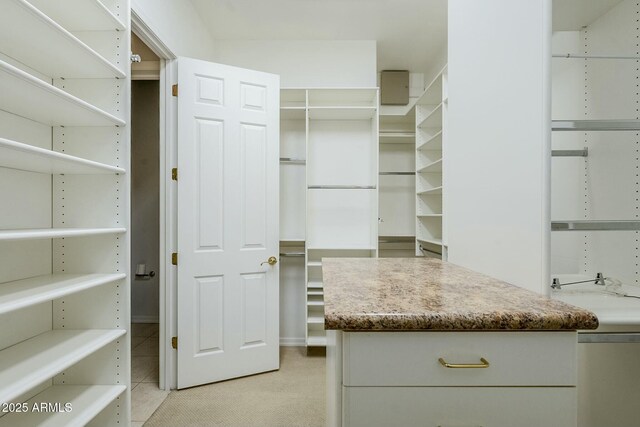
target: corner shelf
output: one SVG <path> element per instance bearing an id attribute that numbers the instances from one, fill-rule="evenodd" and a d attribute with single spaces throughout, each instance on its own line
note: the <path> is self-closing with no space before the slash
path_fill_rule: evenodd
<path id="1" fill-rule="evenodd" d="M 316 315 L 309 315 L 307 321 L 308 324 L 324 324 L 324 316 Z"/>
<path id="2" fill-rule="evenodd" d="M 73 411 L 67 412 L 42 412 L 12 413 L 0 418 L 0 427 L 29 427 L 33 426 L 46 427 L 55 427 L 63 425 L 67 427 L 81 427 L 86 425 L 105 408 L 126 390 L 126 385 L 94 385 L 90 386 L 68 385 L 56 385 L 48 388 L 26 402 L 30 408 L 42 402 L 54 402 L 71 403 Z"/>
<path id="3" fill-rule="evenodd" d="M 127 29 L 120 19 L 113 14 L 100 0 L 66 0 L 62 2 L 47 0 L 29 0 L 33 5 L 69 31 L 123 31 Z"/>
<path id="4" fill-rule="evenodd" d="M 0 371 L 0 402 L 9 402 L 36 386 L 49 379 L 91 354 L 126 334 L 126 330 L 94 329 L 96 330 L 53 330 L 39 335 L 0 351 L 0 366 L 12 368 Z"/>
<path id="5" fill-rule="evenodd" d="M 421 196 L 428 195 L 441 195 L 443 187 L 441 186 L 437 187 L 417 192 L 417 195 Z"/>
<path id="6" fill-rule="evenodd" d="M 0 109 L 7 111 L 38 122 L 51 126 L 125 126 L 124 121 L 29 74 L 3 61 L 0 61 L 0 102 Z"/>
<path id="7" fill-rule="evenodd" d="M 126 274 L 122 273 L 116 274 L 87 274 L 83 275 L 61 274 L 39 276 L 27 279 L 3 283 L 0 287 L 0 314 L 6 313 L 17 310 L 86 290 L 95 287 L 112 283 L 126 278 Z"/>
<path id="8" fill-rule="evenodd" d="M 310 289 L 323 289 L 323 282 L 319 281 L 309 281 L 307 285 L 307 288 Z"/>
<path id="9" fill-rule="evenodd" d="M 431 173 L 436 172 L 441 173 L 442 171 L 442 167 L 443 159 L 441 158 L 437 160 L 417 169 L 418 174 L 419 173 Z"/>
<path id="10" fill-rule="evenodd" d="M 433 111 L 428 114 L 422 121 L 417 124 L 418 128 L 442 128 L 442 109 L 443 103 L 440 103 L 435 107 Z"/>
<path id="11" fill-rule="evenodd" d="M 0 230 L 0 241 L 21 240 L 46 239 L 88 236 L 110 234 L 121 234 L 126 232 L 126 228 L 52 228 L 48 229 L 27 229 L 5 230 Z"/>
<path id="12" fill-rule="evenodd" d="M 421 144 L 416 146 L 416 150 L 433 151 L 442 151 L 442 135 L 444 131 L 440 130 Z"/>
<path id="13" fill-rule="evenodd" d="M 6 0 L 3 5 L 3 12 L 0 16 L 0 51 L 14 59 L 52 78 L 125 78 L 126 74 L 25 0 Z M 64 48 L 51 48 L 55 46 Z"/>
<path id="14" fill-rule="evenodd" d="M 442 245 L 442 239 L 438 239 L 432 238 L 423 239 L 417 238 L 419 239 L 415 239 L 420 243 L 423 243 L 435 245 Z"/>
<path id="15" fill-rule="evenodd" d="M 0 167 L 10 168 L 33 172 L 49 174 L 125 174 L 125 169 L 100 163 L 93 161 L 13 141 L 6 139 L 0 138 Z"/>

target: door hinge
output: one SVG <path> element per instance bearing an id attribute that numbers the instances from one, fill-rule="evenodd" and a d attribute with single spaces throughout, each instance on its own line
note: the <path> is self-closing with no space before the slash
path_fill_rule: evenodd
<path id="1" fill-rule="evenodd" d="M 178 169 L 176 168 L 172 168 L 171 174 L 172 180 L 177 181 L 178 177 Z"/>
<path id="2" fill-rule="evenodd" d="M 173 86 L 172 84 L 172 96 L 176 96 L 177 98 L 178 94 L 178 84 L 174 84 Z"/>
<path id="3" fill-rule="evenodd" d="M 177 349 L 178 347 L 178 337 L 172 337 L 171 342 L 171 344 L 173 349 Z"/>
<path id="4" fill-rule="evenodd" d="M 172 265 L 177 265 L 178 263 L 178 254 L 176 253 L 172 253 L 171 259 Z"/>

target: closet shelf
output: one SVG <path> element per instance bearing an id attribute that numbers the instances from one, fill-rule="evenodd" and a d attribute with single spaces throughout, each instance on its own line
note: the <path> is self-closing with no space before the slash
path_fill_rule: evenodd
<path id="1" fill-rule="evenodd" d="M 97 53 L 69 32 L 45 15 L 25 0 L 6 0 L 3 5 L 3 12 L 0 16 L 0 51 L 14 59 L 52 78 L 125 78 L 126 74 Z"/>
<path id="2" fill-rule="evenodd" d="M 415 132 L 380 132 L 379 137 L 379 144 L 413 144 L 415 141 Z"/>
<path id="3" fill-rule="evenodd" d="M 4 110 L 50 126 L 109 126 L 113 125 L 124 126 L 124 121 L 41 80 L 1 60 L 0 62 L 0 109 Z"/>
<path id="4" fill-rule="evenodd" d="M 441 195 L 443 187 L 441 186 L 437 187 L 435 187 L 430 189 L 424 190 L 417 192 L 417 195 Z"/>
<path id="5" fill-rule="evenodd" d="M 365 120 L 375 118 L 377 110 L 376 107 L 344 107 L 334 106 L 328 107 L 309 107 L 309 119 L 314 120 Z"/>
<path id="6" fill-rule="evenodd" d="M 324 306 L 324 302 L 322 301 L 307 301 L 307 305 L 311 307 L 315 307 L 319 306 L 323 307 Z"/>
<path id="7" fill-rule="evenodd" d="M 5 139 L 0 138 L 0 167 L 4 167 L 34 172 L 49 174 L 125 174 L 125 169 L 100 163 L 85 159 Z"/>
<path id="8" fill-rule="evenodd" d="M 126 390 L 126 385 L 94 385 L 90 386 L 78 385 L 56 385 L 48 388 L 26 402 L 30 408 L 41 402 L 58 402 L 64 404 L 69 402 L 72 406 L 72 412 L 42 412 L 12 413 L 0 418 L 0 427 L 29 427 L 33 426 L 50 427 L 64 426 L 69 427 L 81 427 L 86 425 L 97 415 Z"/>
<path id="9" fill-rule="evenodd" d="M 9 402 L 34 387 L 49 379 L 93 353 L 126 334 L 126 329 L 95 329 L 93 330 L 53 330 L 41 334 L 0 351 L 0 366 L 4 368 L 0 373 L 0 402 Z"/>
<path id="10" fill-rule="evenodd" d="M 307 288 L 310 289 L 323 289 L 323 282 L 321 281 L 309 281 L 307 285 Z"/>
<path id="11" fill-rule="evenodd" d="M 307 323 L 310 324 L 324 324 L 324 315 L 309 315 L 307 319 Z"/>
<path id="12" fill-rule="evenodd" d="M 636 220 L 577 220 L 573 221 L 552 221 L 551 226 L 551 231 L 635 231 L 640 230 L 640 221 Z"/>
<path id="13" fill-rule="evenodd" d="M 126 278 L 126 274 L 120 273 L 118 274 L 87 274 L 83 275 L 61 274 L 39 276 L 27 279 L 3 283 L 0 287 L 0 314 L 6 313 L 24 308 L 86 290 L 95 287 L 112 283 L 119 280 Z"/>
<path id="14" fill-rule="evenodd" d="M 446 66 L 427 86 L 423 93 L 418 99 L 416 103 L 418 105 L 436 105 L 442 101 L 442 78 L 446 68 Z"/>
<path id="15" fill-rule="evenodd" d="M 425 238 L 427 239 L 417 238 L 419 239 L 415 239 L 420 243 L 423 244 L 442 245 L 442 239 L 432 238 Z"/>
<path id="16" fill-rule="evenodd" d="M 552 130 L 555 131 L 635 131 L 640 130 L 640 120 L 552 120 Z"/>
<path id="17" fill-rule="evenodd" d="M 443 216 L 443 214 L 418 214 L 417 217 L 422 218 L 442 218 Z"/>
<path id="18" fill-rule="evenodd" d="M 416 147 L 417 150 L 432 151 L 442 151 L 442 130 L 439 131 L 422 143 Z"/>
<path id="19" fill-rule="evenodd" d="M 442 169 L 443 159 L 441 158 L 437 160 L 422 167 L 417 170 L 418 173 L 427 173 L 438 172 L 442 172 Z"/>
<path id="20" fill-rule="evenodd" d="M 417 126 L 419 128 L 442 128 L 442 109 L 443 103 L 440 103 L 435 107 L 433 111 L 428 114 Z"/>
<path id="21" fill-rule="evenodd" d="M 416 172 L 379 172 L 379 176 L 415 176 Z"/>
<path id="22" fill-rule="evenodd" d="M 370 107 L 375 108 L 378 104 L 377 100 L 378 88 L 320 88 L 314 89 L 308 89 L 308 102 L 310 107 L 316 108 L 319 107 L 336 106 L 359 107 Z"/>
<path id="23" fill-rule="evenodd" d="M 322 266 L 322 262 L 320 261 L 309 261 L 307 264 L 308 267 L 320 267 Z"/>
<path id="24" fill-rule="evenodd" d="M 111 234 L 121 234 L 126 232 L 126 228 L 51 228 L 49 229 L 24 229 L 0 230 L 0 241 L 21 240 L 46 239 L 57 238 L 74 237 L 98 235 Z"/>
<path id="25" fill-rule="evenodd" d="M 66 0 L 62 2 L 47 0 L 30 0 L 28 1 L 45 14 L 69 31 L 122 31 L 127 29 L 121 20 L 117 17 L 99 0 Z"/>
<path id="26" fill-rule="evenodd" d="M 325 347 L 327 342 L 326 336 L 324 335 L 309 335 L 307 341 L 307 345 L 310 347 Z"/>
<path id="27" fill-rule="evenodd" d="M 324 293 L 322 289 L 310 289 L 307 291 L 307 295 L 310 296 L 323 296 Z"/>

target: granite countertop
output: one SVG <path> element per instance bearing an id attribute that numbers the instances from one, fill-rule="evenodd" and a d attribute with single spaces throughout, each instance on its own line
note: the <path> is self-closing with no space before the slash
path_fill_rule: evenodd
<path id="1" fill-rule="evenodd" d="M 597 329 L 598 318 L 589 311 L 566 304 L 473 271 L 436 259 L 414 258 L 324 258 L 322 266 L 324 287 L 325 329 L 342 330 L 559 330 Z"/>

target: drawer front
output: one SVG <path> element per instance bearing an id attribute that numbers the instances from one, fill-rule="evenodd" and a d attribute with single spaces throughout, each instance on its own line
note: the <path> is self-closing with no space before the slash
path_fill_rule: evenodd
<path id="1" fill-rule="evenodd" d="M 577 427 L 577 404 L 576 389 L 572 387 L 536 388 L 477 387 L 471 388 L 447 387 L 343 387 L 343 427 L 388 427 L 392 426 L 413 427 L 539 427 L 543 426 L 564 427 Z"/>
<path id="2" fill-rule="evenodd" d="M 574 332 L 353 332 L 343 334 L 343 384 L 349 386 L 575 386 L 577 379 L 577 336 Z M 439 359 L 451 364 L 467 364 L 482 365 L 481 359 L 488 361 L 489 367 L 459 368 L 449 368 L 442 365 Z"/>

